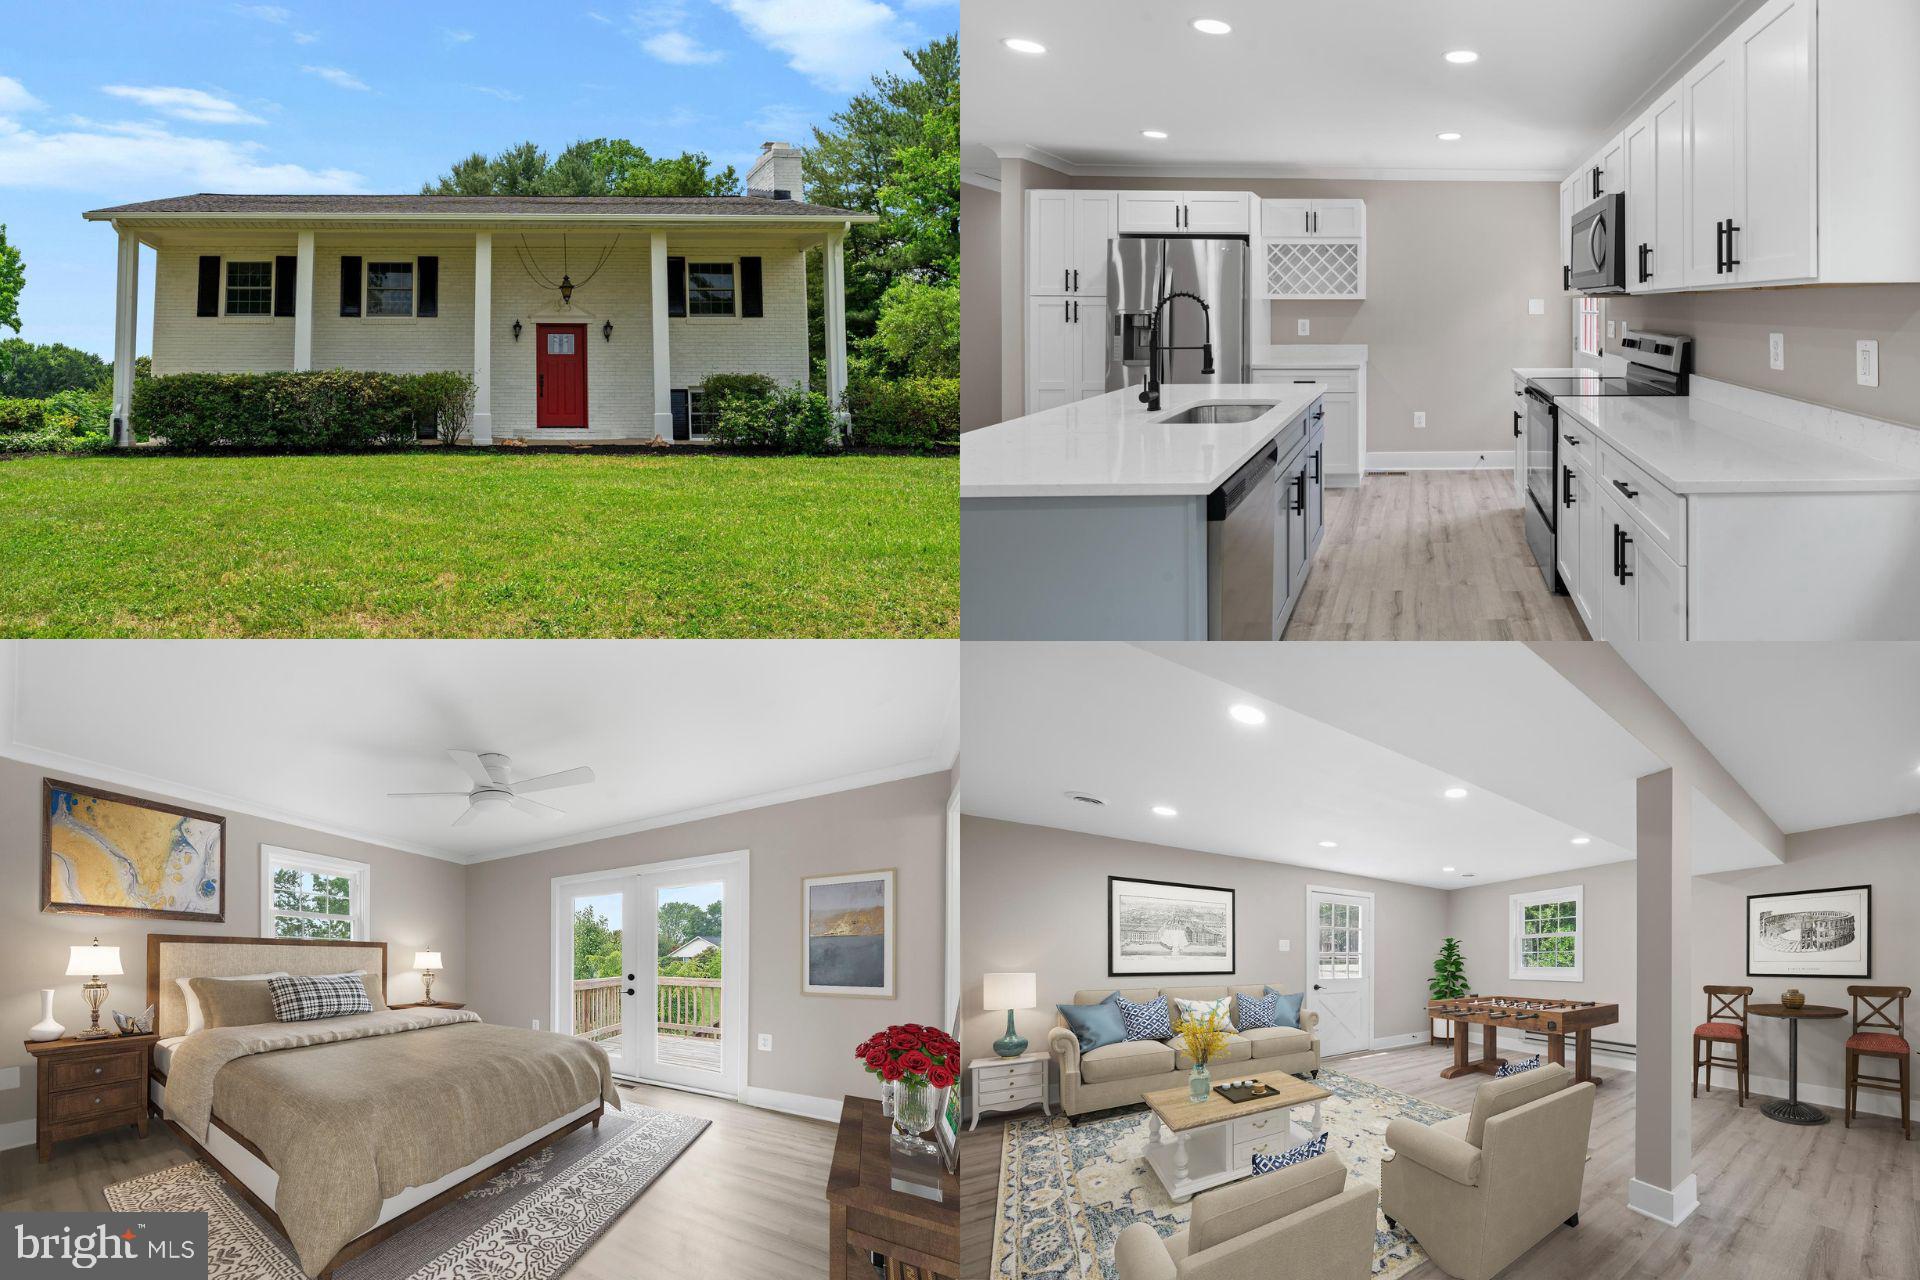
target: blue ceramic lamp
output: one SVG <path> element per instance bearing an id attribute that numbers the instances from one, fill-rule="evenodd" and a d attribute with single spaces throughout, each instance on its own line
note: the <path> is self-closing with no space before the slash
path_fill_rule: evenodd
<path id="1" fill-rule="evenodd" d="M 1018 1057 L 1027 1051 L 1028 1041 L 1015 1033 L 1014 1010 L 1035 1008 L 1037 1004 L 1036 974 L 1029 972 L 1001 972 L 983 974 L 983 1004 L 986 1009 L 1005 1008 L 1007 1012 L 1007 1031 L 1004 1037 L 995 1041 L 993 1046 L 996 1054 L 1004 1058 Z"/>

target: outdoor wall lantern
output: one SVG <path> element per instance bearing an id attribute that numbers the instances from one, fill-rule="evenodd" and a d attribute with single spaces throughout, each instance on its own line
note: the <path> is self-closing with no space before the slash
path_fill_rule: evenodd
<path id="1" fill-rule="evenodd" d="M 575 287 L 569 275 L 563 274 L 563 278 L 559 286 L 559 291 L 562 297 L 564 306 L 570 306 L 573 292 Z"/>
<path id="2" fill-rule="evenodd" d="M 511 330 L 513 338 L 516 343 L 520 340 L 523 326 L 520 320 L 517 317 L 513 322 Z"/>
<path id="3" fill-rule="evenodd" d="M 602 326 L 603 340 L 610 343 L 613 327 L 611 320 L 607 319 Z"/>

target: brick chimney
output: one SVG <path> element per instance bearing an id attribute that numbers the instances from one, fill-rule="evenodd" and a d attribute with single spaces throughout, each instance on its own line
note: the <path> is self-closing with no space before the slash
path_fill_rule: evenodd
<path id="1" fill-rule="evenodd" d="M 746 188 L 749 196 L 777 199 L 799 199 L 802 194 L 802 168 L 799 150 L 786 142 L 767 141 L 762 144 L 761 152 L 747 175 Z"/>

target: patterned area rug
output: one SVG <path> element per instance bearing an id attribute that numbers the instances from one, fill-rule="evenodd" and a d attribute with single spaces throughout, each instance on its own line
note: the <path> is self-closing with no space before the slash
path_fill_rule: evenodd
<path id="1" fill-rule="evenodd" d="M 1164 1237 L 1187 1225 L 1191 1204 L 1174 1204 L 1145 1160 L 1148 1112 L 1143 1106 L 1096 1114 L 1072 1126 L 1060 1115 L 1011 1122 L 1004 1132 L 992 1271 L 993 1280 L 1119 1280 L 1112 1261 L 1114 1242 L 1125 1226 L 1146 1221 Z M 1450 1110 L 1336 1071 L 1323 1069 L 1317 1082 L 1335 1095 L 1322 1104 L 1322 1124 L 1350 1175 L 1377 1185 L 1388 1120 L 1401 1115 L 1429 1124 L 1454 1116 Z M 1397 1229 L 1388 1229 L 1382 1216 L 1377 1220 L 1372 1275 L 1385 1280 L 1426 1258 L 1414 1239 Z"/>
<path id="2" fill-rule="evenodd" d="M 623 1211 L 706 1129 L 710 1121 L 628 1103 L 622 1112 L 607 1111 L 597 1132 L 586 1126 L 520 1162 L 335 1271 L 336 1280 L 479 1280 L 484 1277 L 542 1280 L 565 1272 L 609 1223 Z M 196 1161 L 107 1187 L 105 1197 L 114 1211 L 203 1211 L 209 1215 L 209 1280 L 305 1280 L 289 1245 L 207 1165 Z"/>

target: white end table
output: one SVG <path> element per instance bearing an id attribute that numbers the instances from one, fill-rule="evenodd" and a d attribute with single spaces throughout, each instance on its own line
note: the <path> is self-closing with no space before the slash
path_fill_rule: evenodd
<path id="1" fill-rule="evenodd" d="M 983 1112 L 1020 1110 L 1038 1103 L 1044 1114 L 1051 1115 L 1047 1095 L 1049 1054 L 1041 1051 L 1031 1051 L 1013 1058 L 993 1056 L 974 1059 L 968 1065 L 974 1114 L 968 1131 L 976 1128 Z"/>

